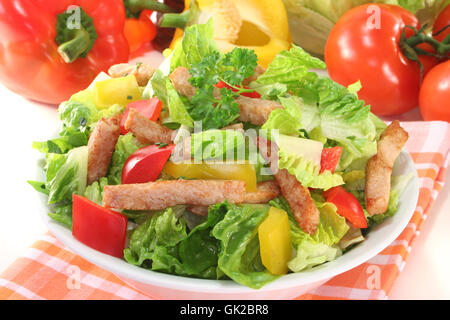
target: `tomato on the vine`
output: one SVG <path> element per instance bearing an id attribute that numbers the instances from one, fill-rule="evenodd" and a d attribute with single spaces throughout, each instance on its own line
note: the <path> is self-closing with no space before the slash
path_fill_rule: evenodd
<path id="1" fill-rule="evenodd" d="M 379 4 L 367 4 L 352 9 L 341 17 L 329 35 L 325 50 L 325 57 L 330 77 L 337 82 L 346 86 L 361 80 L 362 87 L 357 96 L 371 106 L 371 111 L 378 115 L 394 115 L 409 111 L 418 105 L 418 100 L 421 81 L 421 73 L 419 63 L 407 58 L 403 52 L 400 44 L 404 30 L 407 39 L 414 34 L 414 29 L 420 29 L 420 24 L 417 18 L 410 12 L 398 6 Z M 428 59 L 426 69 L 431 69 L 436 62 Z M 413 27 L 404 29 L 407 25 Z"/>
<path id="2" fill-rule="evenodd" d="M 433 68 L 424 79 L 420 92 L 419 103 L 422 116 L 425 121 L 440 120 L 450 122 L 450 60 L 449 60 Z"/>
<path id="3" fill-rule="evenodd" d="M 434 36 L 436 40 L 441 41 L 443 41 L 449 34 L 450 36 L 450 27 L 446 27 L 450 25 L 450 4 L 446 6 L 446 7 L 440 14 L 436 20 L 433 27 L 433 34 L 438 34 Z M 439 31 L 443 31 L 441 32 L 439 34 Z M 446 28 L 445 30 L 443 29 Z"/>

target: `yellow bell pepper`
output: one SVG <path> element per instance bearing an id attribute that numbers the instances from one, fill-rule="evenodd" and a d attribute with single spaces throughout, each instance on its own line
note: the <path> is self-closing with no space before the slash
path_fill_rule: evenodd
<path id="1" fill-rule="evenodd" d="M 263 265 L 274 275 L 282 275 L 288 273 L 288 263 L 291 259 L 292 253 L 292 247 L 288 214 L 283 210 L 271 206 L 267 217 L 260 225 L 258 229 L 258 234 L 260 245 L 260 253 Z"/>
<path id="2" fill-rule="evenodd" d="M 141 99 L 142 91 L 138 84 L 134 75 L 131 75 L 119 78 L 114 78 L 100 81 L 96 82 L 93 88 L 93 94 L 94 102 L 98 109 L 104 109 L 116 104 L 123 106 L 125 106 L 131 102 Z"/>
<path id="3" fill-rule="evenodd" d="M 256 171 L 253 165 L 248 163 L 241 164 L 225 163 L 221 164 L 207 163 L 175 163 L 170 161 L 166 163 L 163 171 L 174 178 L 184 177 L 190 179 L 201 179 L 210 180 L 214 179 L 223 180 L 238 180 L 246 182 L 246 188 L 247 192 L 255 192 L 257 187 Z"/>
<path id="4" fill-rule="evenodd" d="M 214 37 L 220 49 L 224 52 L 228 52 L 237 46 L 254 50 L 258 57 L 258 63 L 266 69 L 268 65 L 278 53 L 291 47 L 292 40 L 288 24 L 287 14 L 282 0 L 194 0 L 199 11 L 200 12 L 195 14 L 194 22 L 189 16 L 189 12 L 191 0 L 185 0 L 185 11 L 181 14 L 187 24 L 206 23 L 212 16 L 214 23 L 215 33 Z M 177 28 L 173 39 L 170 48 L 173 49 L 176 43 L 182 39 L 183 35 L 183 29 Z M 167 14 L 170 20 L 174 21 L 174 14 Z M 183 23 L 177 26 L 182 27 Z M 173 23 L 176 27 L 177 23 Z"/>

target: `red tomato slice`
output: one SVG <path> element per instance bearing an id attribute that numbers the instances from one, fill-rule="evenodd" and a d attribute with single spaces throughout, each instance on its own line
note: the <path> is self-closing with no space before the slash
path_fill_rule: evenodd
<path id="1" fill-rule="evenodd" d="M 253 91 L 251 92 L 245 92 L 240 94 L 243 96 L 245 96 L 251 98 L 261 98 L 261 96 L 257 91 Z M 216 84 L 217 89 L 218 88 L 226 88 L 230 89 L 234 92 L 237 92 L 238 90 L 230 86 L 224 82 L 222 81 L 221 81 Z M 242 87 L 245 89 L 249 89 L 248 87 L 244 86 Z M 240 87 L 239 85 L 238 87 Z"/>
<path id="2" fill-rule="evenodd" d="M 339 163 L 343 148 L 339 146 L 335 146 L 337 147 L 327 148 L 323 149 L 321 157 L 321 166 L 320 173 L 325 172 L 323 171 L 328 170 L 332 172 L 330 173 L 334 173 Z"/>
<path id="3" fill-rule="evenodd" d="M 93 202 L 86 198 L 77 195 L 73 195 L 73 211 L 72 209 L 73 222 L 72 233 L 74 237 L 84 244 L 103 253 L 120 258 L 122 258 L 125 245 L 127 226 L 127 217 L 119 213 L 103 207 Z"/>
<path id="4" fill-rule="evenodd" d="M 154 181 L 157 179 L 166 163 L 170 157 L 176 145 L 168 145 L 164 147 L 160 147 L 159 145 L 151 145 L 140 149 L 135 152 L 128 158 L 123 167 L 121 179 L 122 184 L 127 184 L 144 183 Z"/>
<path id="5" fill-rule="evenodd" d="M 368 227 L 367 223 L 362 206 L 354 195 L 348 192 L 341 186 L 337 186 L 326 191 L 322 194 L 325 196 L 327 202 L 333 203 L 337 208 L 337 213 L 345 218 L 357 228 L 366 228 Z"/>
<path id="6" fill-rule="evenodd" d="M 160 115 L 163 105 L 161 101 L 156 98 L 152 98 L 148 100 L 141 100 L 135 101 L 127 105 L 126 109 L 122 117 L 120 125 L 121 134 L 125 135 L 129 132 L 125 129 L 125 123 L 127 119 L 129 111 L 131 108 L 135 109 L 148 118 L 153 121 L 157 121 Z"/>

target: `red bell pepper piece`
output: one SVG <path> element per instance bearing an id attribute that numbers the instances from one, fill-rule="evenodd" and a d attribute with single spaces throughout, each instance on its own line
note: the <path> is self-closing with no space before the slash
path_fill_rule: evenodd
<path id="1" fill-rule="evenodd" d="M 261 95 L 256 91 L 251 91 L 247 92 L 242 92 L 241 95 L 244 96 L 251 98 L 261 98 Z M 217 89 L 218 88 L 225 88 L 230 89 L 234 92 L 238 92 L 238 89 L 234 88 L 222 81 L 221 81 L 216 84 Z M 246 86 L 242 86 L 242 88 L 246 89 L 247 90 L 251 90 Z M 239 87 L 240 89 L 240 86 L 236 86 Z"/>
<path id="2" fill-rule="evenodd" d="M 8 88 L 28 98 L 46 103 L 57 104 L 68 99 L 71 95 L 86 88 L 101 71 L 107 71 L 111 65 L 128 61 L 129 53 L 129 47 L 124 35 L 125 12 L 122 0 L 0 0 L 0 80 Z"/>
<path id="3" fill-rule="evenodd" d="M 144 183 L 154 181 L 157 179 L 173 151 L 176 145 L 168 145 L 164 146 L 160 145 L 151 145 L 140 149 L 135 152 L 128 158 L 123 167 L 121 179 L 122 184 Z"/>
<path id="4" fill-rule="evenodd" d="M 343 148 L 339 146 L 335 146 L 337 147 L 327 148 L 323 149 L 321 157 L 321 166 L 320 173 L 324 172 L 326 170 L 330 171 L 333 174 L 338 165 L 342 152 Z"/>
<path id="5" fill-rule="evenodd" d="M 354 195 L 348 192 L 341 186 L 337 186 L 330 189 L 324 192 L 323 194 L 327 202 L 333 203 L 337 208 L 337 213 L 345 218 L 357 228 L 366 228 L 368 227 L 367 223 L 362 206 Z"/>
<path id="6" fill-rule="evenodd" d="M 155 24 L 151 20 L 151 14 L 154 12 L 150 10 L 144 10 L 140 13 L 139 18 L 128 18 L 125 22 L 124 32 L 130 47 L 130 51 L 132 54 L 150 42 L 155 38 L 156 34 L 156 28 Z"/>
<path id="7" fill-rule="evenodd" d="M 118 212 L 105 208 L 93 202 L 86 198 L 77 195 L 73 195 L 73 205 L 72 214 L 73 220 L 72 233 L 75 238 L 84 244 L 103 253 L 122 258 L 125 246 L 127 226 L 127 217 Z"/>
<path id="8" fill-rule="evenodd" d="M 125 135 L 129 132 L 125 129 L 125 123 L 127 119 L 129 111 L 131 108 L 135 109 L 152 121 L 157 121 L 161 113 L 163 105 L 161 101 L 156 98 L 152 98 L 148 100 L 139 100 L 128 104 L 123 114 L 120 125 L 121 134 Z"/>

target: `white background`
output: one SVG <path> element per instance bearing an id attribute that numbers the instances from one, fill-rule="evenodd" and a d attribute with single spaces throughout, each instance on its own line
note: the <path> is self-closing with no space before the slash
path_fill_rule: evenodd
<path id="1" fill-rule="evenodd" d="M 0 215 L 0 272 L 6 268 L 16 259 L 22 255 L 29 246 L 47 231 L 35 206 L 37 200 L 36 193 L 25 181 L 34 179 L 36 170 L 36 160 L 39 155 L 31 146 L 32 141 L 46 140 L 55 134 L 60 124 L 56 111 L 56 107 L 38 104 L 25 99 L 9 91 L 0 84 L 0 100 L 2 111 L 2 128 L 0 165 L 1 171 L 0 192 L 2 203 L 2 207 Z M 450 265 L 450 211 L 449 184 L 446 184 L 423 226 L 419 236 L 414 244 L 406 265 L 396 282 L 389 296 L 390 299 L 450 299 L 450 279 L 449 275 Z M 413 111 L 407 117 L 416 120 L 419 116 L 417 111 Z M 450 181 L 450 169 L 447 175 L 447 181 Z"/>

